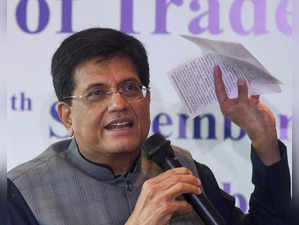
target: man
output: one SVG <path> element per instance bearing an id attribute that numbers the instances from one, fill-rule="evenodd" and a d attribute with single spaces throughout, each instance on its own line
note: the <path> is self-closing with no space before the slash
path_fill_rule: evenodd
<path id="1" fill-rule="evenodd" d="M 249 96 L 245 80 L 239 80 L 238 85 L 239 95 L 238 99 L 230 99 L 226 96 L 219 66 L 214 68 L 215 87 L 222 113 L 246 131 L 252 141 L 253 181 L 255 189 L 251 197 L 249 214 L 245 215 L 234 205 L 234 199 L 219 188 L 212 173 L 209 168 L 193 160 L 187 151 L 175 147 L 175 154 L 185 167 L 177 168 L 164 172 L 153 162 L 144 157 L 141 146 L 147 137 L 150 126 L 149 106 L 150 102 L 149 77 L 149 68 L 146 52 L 141 43 L 133 37 L 111 29 L 94 28 L 82 31 L 71 36 L 64 41 L 55 53 L 52 60 L 52 72 L 54 87 L 59 101 L 58 114 L 72 139 L 56 143 L 38 157 L 10 171 L 9 176 L 23 195 L 40 224 L 78 225 L 123 224 L 131 225 L 204 224 L 199 216 L 195 214 L 190 204 L 180 198 L 183 193 L 200 194 L 199 184 L 203 187 L 205 193 L 228 224 L 286 224 L 287 214 L 290 198 L 290 179 L 285 146 L 277 140 L 274 117 L 267 107 L 260 102 L 258 96 Z"/>

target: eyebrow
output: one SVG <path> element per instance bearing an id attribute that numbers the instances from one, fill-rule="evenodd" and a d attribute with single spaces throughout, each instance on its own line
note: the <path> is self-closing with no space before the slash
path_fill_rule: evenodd
<path id="1" fill-rule="evenodd" d="M 84 91 L 84 92 L 88 92 L 91 89 L 99 87 L 107 87 L 107 85 L 102 83 L 92 83 L 94 84 L 89 84 L 85 90 Z M 127 82 L 131 82 L 130 81 L 138 83 L 142 84 L 141 83 L 141 82 L 135 78 L 130 78 L 123 80 L 119 83 L 118 82 L 118 86 L 119 86 Z"/>
<path id="2" fill-rule="evenodd" d="M 140 81 L 135 78 L 129 78 L 127 79 L 126 79 L 122 81 L 118 84 L 118 86 L 124 83 L 132 81 L 132 82 L 141 83 Z"/>
<path id="3" fill-rule="evenodd" d="M 85 93 L 94 88 L 101 87 L 106 87 L 106 85 L 102 83 L 96 83 L 88 85 L 86 89 L 84 90 L 84 94 Z"/>

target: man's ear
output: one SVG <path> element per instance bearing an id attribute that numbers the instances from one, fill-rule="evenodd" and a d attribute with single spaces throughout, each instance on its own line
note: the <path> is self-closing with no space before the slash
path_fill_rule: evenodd
<path id="1" fill-rule="evenodd" d="M 151 99 L 151 94 L 150 90 L 147 90 L 146 97 L 146 102 L 147 100 L 149 104 Z"/>
<path id="2" fill-rule="evenodd" d="M 71 106 L 64 102 L 59 102 L 57 108 L 58 106 L 58 114 L 60 119 L 64 125 L 67 131 L 69 136 L 71 137 L 75 134 L 74 133 L 72 126 L 71 111 Z"/>

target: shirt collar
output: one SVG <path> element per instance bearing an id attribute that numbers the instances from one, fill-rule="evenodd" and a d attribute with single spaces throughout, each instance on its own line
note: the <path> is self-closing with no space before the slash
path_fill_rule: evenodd
<path id="1" fill-rule="evenodd" d="M 112 169 L 108 166 L 104 164 L 95 163 L 87 159 L 81 154 L 77 144 L 75 138 L 72 138 L 72 140 L 67 150 L 65 155 L 66 159 L 67 160 L 80 170 L 98 180 L 105 181 L 115 182 L 120 181 L 124 179 L 133 179 L 140 170 L 141 158 L 139 153 L 139 155 L 136 159 L 128 173 L 124 175 L 120 176 L 115 176 Z"/>

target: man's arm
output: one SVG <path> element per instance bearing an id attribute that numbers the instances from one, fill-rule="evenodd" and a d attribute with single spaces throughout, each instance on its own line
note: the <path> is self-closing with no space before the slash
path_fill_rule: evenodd
<path id="1" fill-rule="evenodd" d="M 252 181 L 255 186 L 255 188 L 250 198 L 249 209 L 248 214 L 244 214 L 239 208 L 235 207 L 235 198 L 226 193 L 218 187 L 215 177 L 209 168 L 199 163 L 196 163 L 199 175 L 203 186 L 209 199 L 213 202 L 214 205 L 226 220 L 227 224 L 234 225 L 287 225 L 290 218 L 288 217 L 289 213 L 291 196 L 290 191 L 290 176 L 287 158 L 287 154 L 285 144 L 278 142 L 281 158 L 281 160 L 270 166 L 264 165 L 256 153 L 256 151 L 252 145 L 251 159 L 253 166 Z"/>
<path id="2" fill-rule="evenodd" d="M 278 141 L 278 145 L 279 147 L 281 160 L 269 166 L 264 165 L 264 164 L 261 160 L 256 153 L 256 150 L 252 146 L 251 157 L 252 163 L 253 165 L 252 182 L 255 186 L 255 188 L 250 199 L 250 208 L 249 212 L 253 217 L 254 221 L 256 221 L 256 224 L 287 224 L 290 207 L 291 200 L 290 175 L 287 158 L 287 153 L 285 145 L 281 142 Z"/>
<path id="3" fill-rule="evenodd" d="M 252 148 L 251 155 L 253 166 L 252 182 L 256 186 L 249 203 L 251 207 L 247 217 L 241 217 L 246 224 L 282 224 L 276 221 L 281 221 L 283 225 L 285 222 L 286 212 L 289 208 L 290 204 L 290 178 L 286 154 L 283 144 L 277 141 L 277 136 L 275 124 L 275 119 L 272 113 L 264 104 L 259 101 L 259 96 L 255 95 L 249 96 L 247 84 L 245 79 L 238 79 L 238 97 L 233 99 L 228 98 L 222 78 L 222 73 L 220 67 L 216 66 L 214 70 L 215 89 L 220 108 L 225 117 L 229 119 L 245 131 L 252 142 Z M 271 217 L 275 220 L 271 223 Z M 276 220 L 278 216 L 281 220 Z M 268 221 L 263 223 L 263 220 Z"/>
<path id="4" fill-rule="evenodd" d="M 32 212 L 27 204 L 24 199 L 22 195 L 14 184 L 10 179 L 7 179 L 7 201 L 8 219 L 8 225 L 38 225 L 38 223 Z"/>

